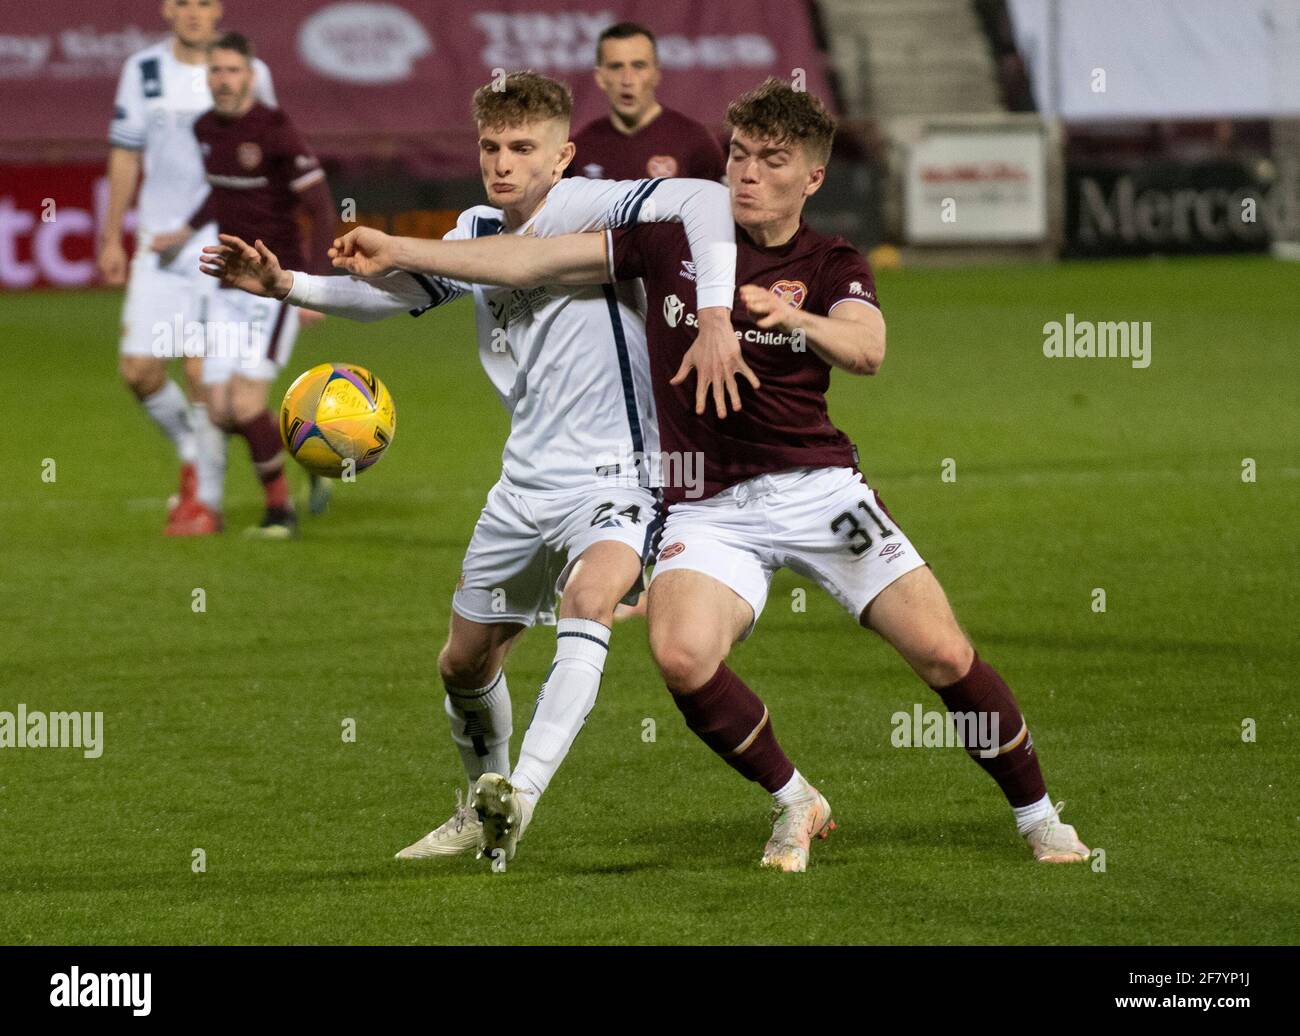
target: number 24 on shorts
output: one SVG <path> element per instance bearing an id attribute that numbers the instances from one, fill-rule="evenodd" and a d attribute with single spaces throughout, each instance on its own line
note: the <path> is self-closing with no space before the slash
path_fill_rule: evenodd
<path id="1" fill-rule="evenodd" d="M 593 528 L 608 519 L 615 506 L 615 502 L 608 502 L 598 505 L 590 524 Z M 639 524 L 640 516 L 640 505 L 630 505 L 617 513 L 617 514 L 628 519 L 633 524 Z"/>

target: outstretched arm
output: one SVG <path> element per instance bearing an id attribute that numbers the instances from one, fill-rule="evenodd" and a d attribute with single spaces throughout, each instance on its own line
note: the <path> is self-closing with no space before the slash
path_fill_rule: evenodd
<path id="1" fill-rule="evenodd" d="M 221 244 L 205 247 L 201 262 L 201 271 L 231 286 L 259 296 L 284 300 L 303 308 L 364 322 L 374 321 L 402 313 L 416 314 L 458 295 L 445 285 L 400 272 L 373 280 L 354 277 L 318 276 L 283 270 L 276 256 L 259 239 L 253 246 L 232 235 L 220 235 Z"/>
<path id="2" fill-rule="evenodd" d="M 504 235 L 467 240 L 431 240 L 390 236 L 372 228 L 357 228 L 335 242 L 330 254 L 334 266 L 358 276 L 372 277 L 402 270 L 468 282 L 524 289 L 544 284 L 603 284 L 611 279 L 603 234 L 573 234 L 550 238 Z"/>

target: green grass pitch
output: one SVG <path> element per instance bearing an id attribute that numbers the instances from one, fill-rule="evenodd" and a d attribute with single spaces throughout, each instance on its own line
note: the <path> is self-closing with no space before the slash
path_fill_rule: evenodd
<path id="1" fill-rule="evenodd" d="M 394 448 L 290 544 L 160 537 L 175 460 L 114 375 L 119 293 L 19 295 L 0 300 L 11 422 L 0 501 L 0 709 L 104 711 L 105 751 L 94 761 L 73 750 L 0 749 L 0 943 L 1282 943 L 1297 937 L 1297 553 L 1300 303 L 1295 268 L 1256 258 L 884 273 L 880 290 L 890 322 L 889 354 L 878 378 L 835 377 L 831 412 L 862 448 L 864 470 L 940 577 L 979 650 L 1003 672 L 1027 711 L 1051 791 L 1088 845 L 1105 850 L 1105 869 L 1034 865 L 995 786 L 959 751 L 891 748 L 891 714 L 939 702 L 886 647 L 810 586 L 805 612 L 792 607 L 801 581 L 783 572 L 753 639 L 736 650 L 732 664 L 769 703 L 778 734 L 797 765 L 827 793 L 841 826 L 800 877 L 759 870 L 768 803 L 689 734 L 652 668 L 641 622 L 619 625 L 599 702 L 507 874 L 470 859 L 404 864 L 391 854 L 447 817 L 461 768 L 447 735 L 435 665 L 464 546 L 498 465 L 508 422 L 476 364 L 469 306 L 367 326 L 332 320 L 303 334 L 283 382 L 315 362 L 347 359 L 373 368 L 394 392 L 399 416 Z M 1080 319 L 1152 321 L 1153 361 L 1044 359 L 1042 325 L 1071 311 Z M 510 663 L 517 746 L 554 646 L 547 630 L 531 631 Z M 235 531 L 259 517 L 259 494 L 239 442 L 231 444 L 228 521 Z M 193 589 L 206 590 L 206 613 L 191 611 Z M 356 720 L 357 743 L 341 740 L 344 719 Z M 206 851 L 206 873 L 191 871 L 194 849 Z M 956 482 L 940 479 L 945 457 L 956 461 Z M 1092 610 L 1094 587 L 1106 590 L 1106 612 Z M 1254 458 L 1257 481 L 1242 481 L 1243 459 Z"/>

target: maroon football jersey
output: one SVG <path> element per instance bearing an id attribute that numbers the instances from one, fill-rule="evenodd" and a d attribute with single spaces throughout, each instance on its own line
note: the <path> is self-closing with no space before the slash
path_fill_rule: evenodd
<path id="1" fill-rule="evenodd" d="M 720 181 L 724 174 L 725 164 L 720 146 L 704 126 L 680 113 L 665 107 L 655 119 L 630 136 L 616 130 L 607 114 L 588 124 L 573 138 L 577 153 L 567 169 L 567 174 L 596 179 L 625 180 L 674 176 Z"/>
<path id="2" fill-rule="evenodd" d="M 696 415 L 694 374 L 678 387 L 668 384 L 698 333 L 694 264 L 680 223 L 655 223 L 613 231 L 614 271 L 616 279 L 643 278 L 647 297 L 646 333 L 662 450 L 667 454 L 702 455 L 704 498 L 754 476 L 800 467 L 857 466 L 856 448 L 828 417 L 826 397 L 832 367 L 787 331 L 759 329 L 737 298 L 731 315 L 744 358 L 762 383 L 758 391 L 738 377 L 743 409 L 718 420 L 710 398 L 704 416 Z M 838 303 L 877 305 L 874 278 L 866 259 L 843 238 L 821 236 L 802 222 L 793 239 L 775 248 L 759 247 L 737 226 L 737 285 L 756 284 L 780 293 L 791 304 L 823 317 Z M 665 499 L 669 504 L 685 498 L 683 486 L 665 486 Z"/>
<path id="3" fill-rule="evenodd" d="M 189 221 L 196 229 L 214 218 L 221 232 L 238 236 L 250 243 L 259 238 L 277 255 L 283 269 L 304 269 L 301 234 L 295 215 L 300 203 L 300 192 L 324 179 L 324 171 L 283 111 L 257 102 L 245 115 L 231 120 L 211 109 L 194 122 L 194 129 L 203 157 L 210 193 L 199 211 Z M 324 257 L 312 256 L 312 268 L 319 268 Z"/>

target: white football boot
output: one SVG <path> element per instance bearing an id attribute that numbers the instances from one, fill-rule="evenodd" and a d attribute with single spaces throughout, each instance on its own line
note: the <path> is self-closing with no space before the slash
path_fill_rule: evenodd
<path id="1" fill-rule="evenodd" d="M 760 865 L 788 872 L 802 872 L 807 870 L 810 842 L 813 837 L 825 840 L 836 827 L 829 804 L 821 793 L 810 786 L 811 795 L 790 806 L 775 806 L 771 815 L 774 830 L 764 849 Z"/>
<path id="2" fill-rule="evenodd" d="M 396 859 L 419 859 L 456 855 L 467 851 L 477 846 L 481 823 L 458 787 L 456 794 L 456 808 L 452 816 L 443 824 L 412 844 L 395 854 Z"/>
<path id="3" fill-rule="evenodd" d="M 1056 804 L 1052 815 L 1028 830 L 1024 836 L 1037 861 L 1047 863 L 1070 863 L 1086 861 L 1090 855 L 1090 849 L 1082 843 L 1073 827 L 1060 821 L 1059 815 L 1065 804 L 1062 800 Z"/>
<path id="4" fill-rule="evenodd" d="M 482 775 L 475 784 L 469 803 L 480 821 L 477 857 L 489 859 L 494 871 L 504 871 L 506 864 L 514 858 L 520 837 L 531 819 L 533 805 L 529 798 L 520 794 L 505 776 L 490 772 Z"/>

